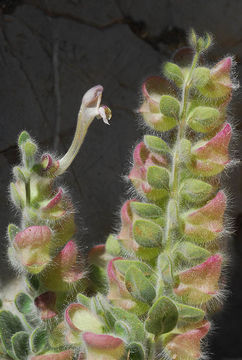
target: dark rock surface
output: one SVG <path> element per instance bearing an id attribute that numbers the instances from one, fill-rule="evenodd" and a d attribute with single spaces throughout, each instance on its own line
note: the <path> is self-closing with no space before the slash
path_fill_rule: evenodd
<path id="1" fill-rule="evenodd" d="M 113 112 L 111 126 L 107 127 L 97 120 L 92 125 L 79 155 L 65 177 L 65 183 L 73 195 L 78 211 L 77 218 L 82 227 L 79 236 L 84 249 L 92 244 L 104 242 L 106 237 L 115 227 L 119 205 L 126 195 L 127 186 L 120 177 L 127 173 L 132 146 L 142 137 L 142 129 L 138 126 L 135 111 L 139 103 L 139 93 L 142 80 L 151 74 L 159 74 L 162 62 L 169 59 L 175 49 L 186 44 L 186 34 L 191 26 L 199 32 L 209 31 L 214 34 L 216 43 L 209 55 L 209 62 L 226 54 L 233 54 L 237 62 L 238 73 L 241 78 L 242 36 L 242 24 L 241 20 L 242 2 L 237 0 L 87 0 L 0 0 L 0 169 L 0 209 L 1 253 L 5 253 L 6 244 L 5 233 L 8 222 L 16 219 L 15 211 L 11 209 L 8 199 L 8 186 L 12 166 L 18 162 L 18 155 L 15 145 L 17 135 L 24 128 L 41 143 L 42 148 L 64 153 L 71 141 L 82 95 L 88 88 L 99 83 L 105 87 L 103 102 L 109 105 Z M 239 232 L 242 194 L 241 187 L 242 183 L 241 172 L 239 168 L 224 177 L 226 187 L 231 195 L 231 218 L 236 219 L 235 233 L 229 240 L 234 264 L 228 271 L 230 294 L 223 312 L 216 317 L 216 334 L 211 337 L 210 350 L 213 359 L 242 357 L 242 336 L 240 330 L 242 319 L 242 240 Z M 241 128 L 240 118 L 242 111 L 239 90 L 231 106 L 238 132 Z M 0 277 L 4 285 L 13 276 L 4 258 L 0 264 Z M 237 140 L 235 156 L 239 157 L 241 142 Z M 59 127 L 59 139 L 54 135 Z M 59 89 L 60 99 L 56 95 Z"/>

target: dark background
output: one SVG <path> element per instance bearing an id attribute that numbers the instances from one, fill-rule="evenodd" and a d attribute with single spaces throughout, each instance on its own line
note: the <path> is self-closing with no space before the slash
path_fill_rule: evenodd
<path id="1" fill-rule="evenodd" d="M 18 162 L 18 154 L 15 144 L 17 136 L 22 129 L 26 129 L 40 144 L 43 149 L 64 153 L 71 142 L 82 95 L 90 87 L 100 83 L 104 86 L 103 103 L 109 105 L 114 115 L 109 127 L 96 119 L 92 125 L 80 153 L 64 178 L 64 183 L 71 191 L 78 211 L 77 220 L 82 227 L 79 236 L 83 249 L 95 243 L 102 243 L 110 232 L 114 230 L 118 219 L 117 214 L 121 201 L 126 198 L 127 186 L 121 177 L 128 172 L 131 148 L 143 136 L 135 115 L 139 102 L 141 82 L 148 76 L 160 73 L 162 62 L 170 58 L 174 50 L 186 44 L 186 34 L 191 26 L 201 33 L 208 31 L 215 35 L 215 43 L 208 56 L 208 63 L 232 54 L 237 62 L 237 75 L 241 78 L 242 34 L 242 0 L 71 0 L 0 0 L 0 191 L 0 213 L 1 253 L 6 251 L 6 228 L 9 221 L 17 220 L 8 200 L 8 185 L 11 175 L 11 167 Z M 228 242 L 233 265 L 228 268 L 228 283 L 229 293 L 223 311 L 215 317 L 214 332 L 210 339 L 209 351 L 212 359 L 242 358 L 242 268 L 241 197 L 241 171 L 238 167 L 224 176 L 225 187 L 231 195 L 230 210 L 234 231 Z M 241 126 L 241 91 L 237 91 L 230 109 L 239 136 Z M 13 277 L 6 260 L 2 260 L 0 267 L 1 284 L 4 288 Z M 240 158 L 241 141 L 237 139 L 235 157 Z M 58 129 L 59 137 L 54 135 Z"/>

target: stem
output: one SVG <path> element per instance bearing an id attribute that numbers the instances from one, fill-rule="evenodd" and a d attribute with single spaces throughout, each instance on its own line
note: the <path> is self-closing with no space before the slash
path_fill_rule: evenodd
<path id="1" fill-rule="evenodd" d="M 182 92 L 181 107 L 180 109 L 178 129 L 176 143 L 174 149 L 172 165 L 170 185 L 170 199 L 174 199 L 177 204 L 177 210 L 179 211 L 178 191 L 179 187 L 179 177 L 180 155 L 180 144 L 182 139 L 185 138 L 186 122 L 186 115 L 190 89 L 191 83 L 192 75 L 197 63 L 200 54 L 196 52 L 193 59 L 190 70 L 184 82 Z M 166 246 L 169 250 L 171 246 L 171 238 L 170 234 L 171 230 L 170 221 L 169 217 L 170 217 L 169 211 L 167 211 L 167 215 L 165 233 L 165 240 Z"/>
<path id="2" fill-rule="evenodd" d="M 26 197 L 26 204 L 29 205 L 30 205 L 31 196 L 30 187 L 30 178 L 26 184 L 25 183 Z"/>

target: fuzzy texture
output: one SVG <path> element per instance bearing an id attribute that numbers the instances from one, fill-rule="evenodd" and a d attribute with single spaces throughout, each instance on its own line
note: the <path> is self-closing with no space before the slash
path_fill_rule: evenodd
<path id="1" fill-rule="evenodd" d="M 226 112 L 235 85 L 231 78 L 232 58 L 227 56 L 211 68 L 199 65 L 200 56 L 211 46 L 211 36 L 199 37 L 191 30 L 189 41 L 191 49 L 181 50 L 183 61 L 185 50 L 190 63 L 179 65 L 179 51 L 175 57 L 178 63 L 165 63 L 163 70 L 165 77 L 153 76 L 146 80 L 142 87 L 143 99 L 139 112 L 150 131 L 134 149 L 132 165 L 128 177 L 132 184 L 135 197 L 126 201 L 121 208 L 121 226 L 117 233 L 109 236 L 105 245 L 97 245 L 90 252 L 86 262 L 80 260 L 77 246 L 72 237 L 75 231 L 73 207 L 67 193 L 60 187 L 54 191 L 54 178 L 63 173 L 73 160 L 94 117 L 102 117 L 107 124 L 111 112 L 106 106 L 100 106 L 102 87 L 98 86 L 90 90 L 85 94 L 79 115 L 77 129 L 72 145 L 65 156 L 58 160 L 46 153 L 39 162 L 35 160 L 36 145 L 25 131 L 20 135 L 19 144 L 23 159 L 22 166 L 14 169 L 15 181 L 11 186 L 11 197 L 22 214 L 21 228 L 9 225 L 9 256 L 15 267 L 26 274 L 29 292 L 17 294 L 15 302 L 28 327 L 16 316 L 4 310 L 0 314 L 0 325 L 3 350 L 13 359 L 64 360 L 148 360 L 161 359 L 196 360 L 205 356 L 203 349 L 204 340 L 210 328 L 209 311 L 219 305 L 223 292 L 223 281 L 222 270 L 227 260 L 220 244 L 226 232 L 224 221 L 227 199 L 225 192 L 220 189 L 220 176 L 223 170 L 230 165 L 229 148 L 232 132 Z"/>

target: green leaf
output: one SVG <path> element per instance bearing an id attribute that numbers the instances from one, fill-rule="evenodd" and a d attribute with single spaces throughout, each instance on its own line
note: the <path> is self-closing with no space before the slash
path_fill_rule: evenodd
<path id="1" fill-rule="evenodd" d="M 132 341 L 136 340 L 142 342 L 146 341 L 145 340 L 145 333 L 143 324 L 140 319 L 136 315 L 129 312 L 121 308 L 112 308 L 112 312 L 114 316 L 117 320 L 121 320 L 128 325 L 128 326 L 131 330 L 129 336 L 130 336 L 129 340 Z"/>
<path id="2" fill-rule="evenodd" d="M 145 218 L 157 218 L 162 216 L 163 214 L 162 209 L 158 206 L 154 204 L 143 203 L 139 202 L 131 202 L 131 209 L 139 216 Z"/>
<path id="3" fill-rule="evenodd" d="M 169 62 L 167 62 L 164 67 L 163 70 L 164 75 L 170 80 L 175 82 L 174 83 L 179 87 L 180 87 L 183 85 L 184 81 L 184 76 L 182 70 L 177 64 Z"/>
<path id="4" fill-rule="evenodd" d="M 145 358 L 145 351 L 140 343 L 136 342 L 131 342 L 133 343 L 128 344 L 127 349 L 129 352 L 129 360 L 144 360 Z"/>
<path id="5" fill-rule="evenodd" d="M 180 159 L 183 163 L 187 164 L 191 162 L 191 143 L 190 141 L 186 139 L 182 139 L 180 143 Z"/>
<path id="6" fill-rule="evenodd" d="M 206 133 L 212 130 L 220 125 L 221 121 L 220 117 L 220 113 L 216 108 L 205 106 L 196 106 L 189 114 L 187 120 L 188 125 L 195 131 L 197 132 Z"/>
<path id="7" fill-rule="evenodd" d="M 136 220 L 133 225 L 133 235 L 135 240 L 138 244 L 142 246 L 151 248 L 154 247 L 161 247 L 162 243 L 163 232 L 161 227 L 153 222 L 152 222 L 148 220 Z"/>
<path id="8" fill-rule="evenodd" d="M 17 294 L 15 298 L 15 305 L 20 313 L 24 314 L 28 314 L 32 312 L 33 310 L 33 299 L 28 295 L 25 293 L 21 292 Z"/>
<path id="9" fill-rule="evenodd" d="M 213 189 L 212 185 L 209 184 L 203 181 L 196 179 L 186 179 L 186 180 L 182 182 L 179 192 L 180 196 L 184 198 L 185 200 L 190 202 L 193 203 L 200 203 L 208 199 L 212 193 Z"/>
<path id="10" fill-rule="evenodd" d="M 178 311 L 176 306 L 174 302 L 167 297 L 163 296 L 156 301 L 152 306 L 148 313 L 148 316 L 145 322 L 145 326 L 146 330 L 156 336 L 169 332 L 176 326 L 178 318 Z"/>
<path id="11" fill-rule="evenodd" d="M 20 193 L 17 188 L 15 184 L 16 183 L 11 182 L 10 185 L 10 194 L 11 198 L 15 205 L 17 207 L 22 208 L 20 209 L 24 208 L 25 204 L 25 200 Z"/>
<path id="12" fill-rule="evenodd" d="M 162 95 L 160 101 L 160 110 L 163 115 L 170 118 L 176 118 L 179 116 L 180 108 L 180 102 L 174 97 L 167 95 Z"/>
<path id="13" fill-rule="evenodd" d="M 26 170 L 25 172 L 24 169 L 17 166 L 16 165 L 13 169 L 13 172 L 16 178 L 24 182 L 25 183 L 27 183 L 27 179 L 29 178 L 29 175 Z"/>
<path id="14" fill-rule="evenodd" d="M 157 265 L 163 281 L 166 283 L 171 285 L 174 286 L 176 282 L 176 280 L 173 274 L 173 265 L 171 260 L 169 256 L 165 253 L 161 253 L 158 258 L 158 260 Z"/>
<path id="15" fill-rule="evenodd" d="M 115 257 L 120 255 L 121 253 L 121 247 L 119 241 L 116 236 L 111 234 L 112 235 L 109 235 L 106 241 L 105 245 L 105 249 L 108 254 L 115 256 Z"/>
<path id="16" fill-rule="evenodd" d="M 185 259 L 188 263 L 192 264 L 196 263 L 196 264 L 204 261 L 211 255 L 209 251 L 199 246 L 187 241 L 182 241 L 179 245 L 176 250 L 176 254 L 178 255 L 178 259 L 184 261 Z"/>
<path id="17" fill-rule="evenodd" d="M 158 166 L 149 166 L 148 169 L 147 174 L 147 178 L 149 185 L 156 189 L 161 189 L 163 188 L 168 189 L 169 185 L 169 172 L 166 168 Z"/>
<path id="18" fill-rule="evenodd" d="M 28 356 L 29 352 L 29 337 L 28 333 L 24 331 L 21 331 L 14 334 L 11 339 L 12 346 L 15 357 L 19 360 L 26 360 Z"/>
<path id="19" fill-rule="evenodd" d="M 145 145 L 153 152 L 160 154 L 164 154 L 171 153 L 171 149 L 170 148 L 164 140 L 157 136 L 147 135 L 145 135 L 144 138 Z"/>
<path id="20" fill-rule="evenodd" d="M 137 268 L 133 266 L 131 266 L 126 273 L 125 277 L 125 281 L 126 287 L 130 293 L 132 297 L 142 302 L 150 304 L 155 297 L 156 293 L 154 288 L 151 283 L 145 276 L 142 271 Z"/>
<path id="21" fill-rule="evenodd" d="M 20 135 L 19 136 L 18 141 L 18 145 L 20 146 L 25 143 L 29 138 L 30 140 L 30 136 L 27 131 L 22 131 Z"/>
<path id="22" fill-rule="evenodd" d="M 197 323 L 203 320 L 205 315 L 205 312 L 202 310 L 198 308 L 190 306 L 184 304 L 176 303 L 176 304 L 178 311 L 179 316 L 178 323 L 178 327 L 184 327 L 190 325 L 194 323 Z"/>
<path id="23" fill-rule="evenodd" d="M 5 347 L 8 354 L 13 357 L 12 345 L 11 340 L 12 336 L 16 333 L 24 330 L 23 326 L 20 320 L 17 316 L 12 314 L 10 311 L 2 310 L 0 312 L 0 334 L 4 347 Z"/>
<path id="24" fill-rule="evenodd" d="M 31 351 L 35 353 L 40 353 L 44 351 L 44 350 L 48 348 L 48 334 L 46 330 L 46 329 L 39 327 L 40 328 L 36 328 L 32 333 L 30 339 L 30 343 Z"/>
<path id="25" fill-rule="evenodd" d="M 209 83 L 211 75 L 210 73 L 210 69 L 209 69 L 205 67 L 196 67 L 198 68 L 194 69 L 193 75 L 192 80 L 193 78 L 193 85 L 199 89 L 203 88 L 204 87 Z"/>
<path id="26" fill-rule="evenodd" d="M 142 271 L 145 276 L 150 276 L 154 273 L 152 269 L 145 263 L 140 261 L 134 260 L 115 260 L 115 268 L 124 275 L 131 265 L 137 268 Z"/>
<path id="27" fill-rule="evenodd" d="M 114 325 L 115 335 L 121 337 L 127 341 L 129 338 L 130 333 L 131 329 L 129 327 L 125 322 L 121 320 L 117 320 Z"/>
<path id="28" fill-rule="evenodd" d="M 89 309 L 90 309 L 91 303 L 91 302 L 90 298 L 86 296 L 81 293 L 80 293 L 78 294 L 77 295 L 77 301 L 81 304 Z"/>
<path id="29" fill-rule="evenodd" d="M 34 292 L 38 290 L 39 290 L 40 284 L 39 280 L 37 276 L 32 274 L 27 274 L 26 277 L 26 283 L 30 291 Z"/>
<path id="30" fill-rule="evenodd" d="M 8 235 L 10 242 L 13 242 L 18 232 L 20 232 L 20 228 L 13 224 L 9 224 L 8 227 Z"/>

